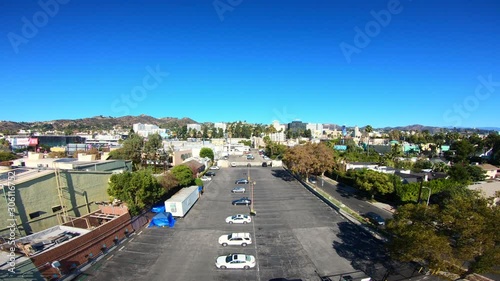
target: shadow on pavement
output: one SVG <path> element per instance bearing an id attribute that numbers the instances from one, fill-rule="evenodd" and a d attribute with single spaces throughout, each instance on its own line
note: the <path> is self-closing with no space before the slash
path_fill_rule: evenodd
<path id="1" fill-rule="evenodd" d="M 296 179 L 286 171 L 281 169 L 278 169 L 274 170 L 273 168 L 272 173 L 272 175 L 278 178 L 280 178 L 285 181 L 293 181 Z"/>
<path id="2" fill-rule="evenodd" d="M 333 247 L 339 255 L 350 261 L 353 268 L 364 272 L 369 276 L 378 280 L 377 276 L 383 277 L 386 268 L 392 267 L 385 249 L 382 243 L 374 238 L 372 235 L 362 230 L 357 226 L 351 223 L 345 222 L 341 222 L 337 225 L 339 226 L 339 232 L 338 236 L 342 242 L 333 241 Z"/>
<path id="3" fill-rule="evenodd" d="M 339 229 L 338 237 L 341 241 L 333 241 L 332 246 L 339 255 L 350 261 L 354 269 L 362 271 L 374 280 L 388 280 L 393 281 L 406 280 L 411 277 L 414 280 L 419 280 L 423 275 L 418 272 L 420 266 L 410 263 L 402 263 L 391 261 L 383 242 L 376 239 L 370 234 L 352 223 L 344 222 L 338 223 Z M 426 280 L 440 280 L 437 276 L 425 276 Z"/>

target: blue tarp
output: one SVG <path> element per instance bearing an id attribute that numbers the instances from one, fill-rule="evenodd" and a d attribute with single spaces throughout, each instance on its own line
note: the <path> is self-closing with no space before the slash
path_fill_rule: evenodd
<path id="1" fill-rule="evenodd" d="M 166 211 L 164 203 L 160 204 L 162 205 L 159 204 L 152 207 L 151 212 L 156 213 L 162 213 Z"/>
<path id="2" fill-rule="evenodd" d="M 175 220 L 170 212 L 161 212 L 163 213 L 158 213 L 158 214 L 154 216 L 150 223 L 148 227 L 152 227 L 156 226 L 159 227 L 163 227 L 167 226 L 171 228 L 174 227 L 176 220 Z"/>

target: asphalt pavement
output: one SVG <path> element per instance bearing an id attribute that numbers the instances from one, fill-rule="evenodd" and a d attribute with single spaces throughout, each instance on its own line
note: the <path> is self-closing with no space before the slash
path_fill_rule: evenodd
<path id="1" fill-rule="evenodd" d="M 339 280 L 342 276 L 349 275 L 356 281 L 369 277 L 375 280 L 432 280 L 434 276 L 420 275 L 416 266 L 395 264 L 389 261 L 383 243 L 348 220 L 313 194 L 298 181 L 292 178 L 284 169 L 275 167 L 235 167 L 220 169 L 212 181 L 206 183 L 204 194 L 184 218 L 178 220 L 174 228 L 147 228 L 140 231 L 80 276 L 77 280 L 165 280 L 173 281 L 222 280 L 246 280 L 251 281 L 298 280 L 302 281 Z M 215 268 L 214 263 L 217 256 L 236 252 L 254 255 L 258 266 L 249 270 L 223 270 Z M 391 213 L 384 214 L 380 209 L 325 181 L 322 186 L 324 190 L 357 212 L 375 211 L 387 218 Z M 256 214 L 250 225 L 230 225 L 223 222 L 227 216 L 239 213 L 248 214 L 251 208 L 244 206 L 232 206 L 231 201 L 244 196 L 252 197 Z M 217 243 L 218 236 L 233 232 L 250 232 L 255 243 L 246 247 L 231 246 L 223 247 Z M 231 194 L 235 179 L 249 177 L 256 182 L 252 196 L 250 185 L 246 185 L 249 194 Z"/>

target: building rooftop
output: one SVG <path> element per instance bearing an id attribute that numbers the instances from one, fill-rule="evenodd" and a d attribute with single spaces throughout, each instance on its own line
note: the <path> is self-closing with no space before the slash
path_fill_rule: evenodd
<path id="1" fill-rule="evenodd" d="M 79 228 L 59 225 L 47 229 L 43 231 L 39 232 L 20 238 L 15 241 L 16 246 L 23 251 L 26 256 L 34 256 L 40 254 L 40 253 L 49 249 L 54 248 L 67 242 L 74 238 L 87 233 L 91 231 L 90 230 Z"/>
<path id="2" fill-rule="evenodd" d="M 484 170 L 490 171 L 491 170 L 498 170 L 499 168 L 493 165 L 489 164 L 482 164 L 477 166 L 481 167 Z"/>
<path id="3" fill-rule="evenodd" d="M 19 184 L 19 183 L 34 179 L 42 176 L 50 174 L 55 172 L 52 170 L 44 170 L 25 168 L 19 168 L 6 171 L 0 173 L 0 185 Z M 13 172 L 15 176 L 12 178 Z M 8 177 L 11 176 L 11 179 Z"/>
<path id="4" fill-rule="evenodd" d="M 477 182 L 473 184 L 468 186 L 468 189 L 481 191 L 487 198 L 491 197 L 495 197 L 495 194 L 497 191 L 500 192 L 500 183 L 499 179 L 494 181 L 482 182 Z"/>

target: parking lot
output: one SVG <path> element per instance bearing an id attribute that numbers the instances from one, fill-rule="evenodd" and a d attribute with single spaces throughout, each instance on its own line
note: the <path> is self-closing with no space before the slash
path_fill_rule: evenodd
<path id="1" fill-rule="evenodd" d="M 286 172 L 280 168 L 264 167 L 234 167 L 219 170 L 213 180 L 205 184 L 205 192 L 185 217 L 177 220 L 174 228 L 147 228 L 140 232 L 107 258 L 87 271 L 84 276 L 86 280 L 209 280 L 271 280 L 275 278 L 285 278 L 291 280 L 320 280 L 319 275 L 326 276 L 340 276 L 348 273 L 357 280 L 367 276 L 362 272 L 353 268 L 352 261 L 346 258 L 344 253 L 339 253 L 337 245 L 343 243 L 339 228 L 349 223 L 335 211 L 315 197 L 296 181 L 288 181 L 283 179 Z M 225 217 L 239 213 L 248 214 L 251 209 L 246 206 L 233 206 L 230 201 L 246 196 L 251 197 L 250 186 L 246 184 L 247 194 L 234 194 L 230 193 L 236 179 L 246 178 L 249 171 L 252 182 L 256 182 L 254 192 L 254 209 L 257 214 L 251 224 L 225 224 Z M 217 256 L 231 253 L 241 253 L 255 255 L 257 263 L 255 268 L 248 270 L 217 269 L 214 264 Z M 246 247 L 234 246 L 222 247 L 217 241 L 220 235 L 233 232 L 250 232 L 254 243 Z"/>

